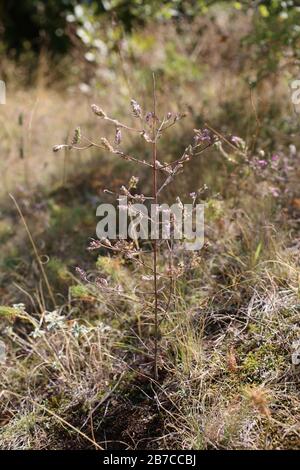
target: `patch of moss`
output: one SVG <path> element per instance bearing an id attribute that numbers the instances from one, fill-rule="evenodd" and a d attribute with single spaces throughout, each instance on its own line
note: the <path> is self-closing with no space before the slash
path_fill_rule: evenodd
<path id="1" fill-rule="evenodd" d="M 242 373 L 244 377 L 251 380 L 260 381 L 264 379 L 266 375 L 270 373 L 275 370 L 279 370 L 284 363 L 285 362 L 285 358 L 280 350 L 274 344 L 266 343 L 254 350 L 255 351 L 250 351 L 246 356 L 242 362 L 241 369 Z"/>
<path id="2" fill-rule="evenodd" d="M 85 300 L 93 298 L 90 291 L 88 287 L 80 284 L 72 286 L 69 288 L 69 292 L 72 298 L 76 299 Z"/>
<path id="3" fill-rule="evenodd" d="M 66 281 L 71 278 L 68 270 L 66 266 L 60 259 L 52 256 L 47 264 L 47 272 L 49 275 L 50 280 L 57 281 Z"/>
<path id="4" fill-rule="evenodd" d="M 0 318 L 3 317 L 7 318 L 5 319 L 13 320 L 17 317 L 23 318 L 22 317 L 22 312 L 18 308 L 7 306 L 0 306 Z"/>
<path id="5" fill-rule="evenodd" d="M 99 256 L 96 263 L 97 268 L 102 271 L 106 275 L 107 275 L 114 281 L 118 283 L 127 282 L 130 276 L 127 270 L 123 265 L 123 260 L 119 258 L 115 258 L 107 256 Z"/>

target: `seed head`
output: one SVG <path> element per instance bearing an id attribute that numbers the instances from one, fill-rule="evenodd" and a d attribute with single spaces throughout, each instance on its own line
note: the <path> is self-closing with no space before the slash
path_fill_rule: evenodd
<path id="1" fill-rule="evenodd" d="M 108 151 L 113 153 L 114 151 L 114 149 L 107 139 L 103 137 L 102 139 L 101 137 L 101 142 L 104 148 L 108 150 Z"/>
<path id="2" fill-rule="evenodd" d="M 90 243 L 87 249 L 90 251 L 98 249 L 102 247 L 100 240 L 91 239 Z"/>
<path id="3" fill-rule="evenodd" d="M 97 105 L 92 103 L 91 108 L 94 114 L 100 117 L 104 118 L 106 117 L 106 113 Z"/>
<path id="4" fill-rule="evenodd" d="M 196 134 L 194 138 L 194 145 L 198 145 L 199 143 L 204 142 L 212 143 L 213 139 L 213 138 L 212 134 L 210 130 L 206 128 L 202 129 L 194 129 L 195 134 Z"/>
<path id="5" fill-rule="evenodd" d="M 78 267 L 76 267 L 75 271 L 76 269 L 76 271 L 79 275 L 82 280 L 86 281 L 88 280 L 87 278 L 87 274 L 82 268 Z"/>
<path id="6" fill-rule="evenodd" d="M 75 145 L 79 144 L 81 140 L 81 132 L 80 127 L 77 127 L 74 132 L 74 133 L 71 143 L 72 146 Z"/>
<path id="7" fill-rule="evenodd" d="M 99 287 L 108 287 L 108 282 L 105 278 L 97 277 L 95 280 L 96 285 Z"/>
<path id="8" fill-rule="evenodd" d="M 152 141 L 152 140 L 148 134 L 147 134 L 145 130 L 143 130 L 140 134 L 145 140 L 146 142 L 151 143 Z"/>
<path id="9" fill-rule="evenodd" d="M 68 148 L 68 149 L 72 148 L 68 145 L 64 144 L 58 144 L 60 145 L 55 145 L 52 150 L 54 151 L 52 152 L 57 152 L 63 149 L 64 148 Z"/>
<path id="10" fill-rule="evenodd" d="M 109 239 L 105 238 L 101 238 L 100 243 L 101 241 L 102 245 L 104 245 L 108 247 L 112 247 L 112 245 Z"/>
<path id="11" fill-rule="evenodd" d="M 145 117 L 146 122 L 149 124 L 152 120 L 154 116 L 154 113 L 152 112 L 147 112 L 146 116 Z"/>
<path id="12" fill-rule="evenodd" d="M 121 142 L 122 137 L 121 130 L 118 126 L 116 129 L 115 137 L 115 141 L 116 145 L 119 145 Z"/>
<path id="13" fill-rule="evenodd" d="M 125 195 L 130 197 L 131 195 L 127 188 L 123 185 L 122 185 L 120 189 L 120 194 Z"/>
<path id="14" fill-rule="evenodd" d="M 246 395 L 251 401 L 254 406 L 258 409 L 259 413 L 269 418 L 271 417 L 271 413 L 269 408 L 268 405 L 268 394 L 266 390 L 265 391 L 262 387 L 258 387 L 252 386 L 254 387 L 249 387 L 245 390 L 246 394 Z"/>
<path id="15" fill-rule="evenodd" d="M 183 113 L 179 113 L 174 116 L 174 124 L 177 121 L 182 119 L 186 117 L 187 115 L 187 113 L 185 112 Z"/>
<path id="16" fill-rule="evenodd" d="M 140 118 L 142 114 L 142 110 L 139 104 L 133 99 L 132 98 L 131 103 L 133 114 L 135 117 Z"/>

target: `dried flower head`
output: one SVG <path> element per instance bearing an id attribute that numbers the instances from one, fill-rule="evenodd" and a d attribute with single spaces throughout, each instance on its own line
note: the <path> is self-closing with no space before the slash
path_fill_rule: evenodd
<path id="1" fill-rule="evenodd" d="M 64 148 L 70 149 L 73 148 L 69 145 L 65 144 L 58 144 L 60 145 L 55 145 L 52 150 L 54 151 L 52 152 L 56 152 L 55 153 L 63 149 Z"/>
<path id="2" fill-rule="evenodd" d="M 107 117 L 105 112 L 97 105 L 92 103 L 91 108 L 94 114 L 98 116 L 103 118 Z"/>
<path id="3" fill-rule="evenodd" d="M 102 244 L 108 247 L 112 247 L 112 245 L 109 239 L 105 238 L 102 238 L 101 241 Z"/>
<path id="4" fill-rule="evenodd" d="M 122 185 L 120 189 L 120 194 L 125 195 L 131 197 L 131 195 L 129 191 L 126 187 L 127 186 Z"/>
<path id="5" fill-rule="evenodd" d="M 258 409 L 259 413 L 269 418 L 271 417 L 271 413 L 269 408 L 268 405 L 268 401 L 269 397 L 267 391 L 261 387 L 255 386 L 251 387 L 248 387 L 245 391 L 248 398 L 257 409 Z"/>
<path id="6" fill-rule="evenodd" d="M 76 267 L 75 271 L 76 269 L 76 271 L 79 275 L 82 280 L 87 281 L 87 274 L 82 268 L 78 267 Z"/>
<path id="7" fill-rule="evenodd" d="M 72 137 L 71 145 L 76 145 L 80 143 L 81 139 L 81 132 L 80 127 L 77 127 L 74 132 L 73 139 Z"/>
<path id="8" fill-rule="evenodd" d="M 105 278 L 97 277 L 95 280 L 96 285 L 99 287 L 108 287 L 108 282 Z"/>
<path id="9" fill-rule="evenodd" d="M 144 129 L 140 134 L 145 140 L 146 142 L 151 143 L 152 143 L 152 139 L 150 137 L 146 132 Z"/>
<path id="10" fill-rule="evenodd" d="M 102 247 L 102 245 L 100 241 L 101 240 L 97 240 L 93 239 L 90 242 L 90 243 L 87 249 L 90 251 L 98 249 Z"/>
<path id="11" fill-rule="evenodd" d="M 133 99 L 131 99 L 131 104 L 133 115 L 138 118 L 140 118 L 142 115 L 142 110 L 140 105 Z"/>
<path id="12" fill-rule="evenodd" d="M 115 143 L 116 145 L 120 145 L 122 137 L 121 130 L 118 126 L 116 129 L 115 138 Z"/>
<path id="13" fill-rule="evenodd" d="M 177 113 L 174 117 L 174 122 L 178 122 L 177 121 L 182 119 L 186 117 L 187 115 L 187 113 L 185 112 L 183 113 Z"/>
<path id="14" fill-rule="evenodd" d="M 114 152 L 114 148 L 112 146 L 106 138 L 102 137 L 101 140 L 101 142 L 104 148 L 108 150 L 108 151 L 113 153 Z"/>
<path id="15" fill-rule="evenodd" d="M 145 118 L 145 122 L 146 120 L 147 124 L 150 124 L 151 123 L 154 116 L 154 113 L 152 112 L 147 112 Z"/>
<path id="16" fill-rule="evenodd" d="M 112 246 L 111 242 L 107 238 L 103 238 L 100 240 L 91 239 L 91 240 L 87 249 L 90 251 L 91 251 L 102 248 L 104 246 L 111 248 Z"/>
<path id="17" fill-rule="evenodd" d="M 56 145 L 54 146 L 53 147 L 53 152 L 57 152 L 61 150 L 64 146 L 65 145 Z"/>
<path id="18" fill-rule="evenodd" d="M 206 128 L 202 129 L 194 129 L 195 134 L 194 141 L 194 145 L 197 145 L 202 142 L 206 142 L 211 143 L 213 140 L 213 136 L 210 130 Z"/>

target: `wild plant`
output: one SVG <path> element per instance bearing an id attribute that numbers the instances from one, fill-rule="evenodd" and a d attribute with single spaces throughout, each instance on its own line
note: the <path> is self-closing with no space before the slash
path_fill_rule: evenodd
<path id="1" fill-rule="evenodd" d="M 175 114 L 170 111 L 163 115 L 159 115 L 157 104 L 157 97 L 155 76 L 153 74 L 152 110 L 146 112 L 135 99 L 131 99 L 131 113 L 136 120 L 137 125 L 133 127 L 110 116 L 98 104 L 92 104 L 91 109 L 95 116 L 103 121 L 110 123 L 115 129 L 114 142 L 103 136 L 96 142 L 81 133 L 81 128 L 76 128 L 70 144 L 63 144 L 54 146 L 52 151 L 57 152 L 63 149 L 81 151 L 92 148 L 104 150 L 110 154 L 132 163 L 137 166 L 141 166 L 150 171 L 152 183 L 152 192 L 148 197 L 141 193 L 135 192 L 139 180 L 136 176 L 132 176 L 128 184 L 121 187 L 118 194 L 108 189 L 103 190 L 107 193 L 114 194 L 119 202 L 121 197 L 126 195 L 128 214 L 134 215 L 134 211 L 129 212 L 134 203 L 150 202 L 156 206 L 161 203 L 161 197 L 163 192 L 183 170 L 184 166 L 189 162 L 194 161 L 197 157 L 214 144 L 219 141 L 219 137 L 210 128 L 194 129 L 193 141 L 186 146 L 182 155 L 171 162 L 165 162 L 160 159 L 159 152 L 159 142 L 163 134 L 168 132 L 186 116 L 185 112 Z M 143 281 L 153 281 L 153 291 L 149 294 L 153 296 L 152 308 L 154 331 L 154 349 L 153 353 L 154 371 L 154 378 L 158 380 L 158 349 L 160 336 L 159 327 L 161 319 L 170 306 L 174 281 L 181 274 L 182 268 L 173 265 L 173 255 L 174 245 L 173 240 L 161 240 L 156 237 L 147 243 L 141 244 L 133 236 L 133 240 L 123 239 L 112 240 L 108 238 L 92 239 L 88 249 L 93 250 L 104 248 L 127 259 L 139 264 L 148 274 L 142 277 Z M 129 154 L 122 149 L 122 132 L 127 132 L 140 135 L 146 145 L 151 146 L 151 161 Z M 164 242 L 166 244 L 169 255 L 169 263 L 165 272 L 159 271 L 159 257 Z M 169 296 L 164 307 L 159 296 L 165 287 L 159 285 L 160 279 L 163 284 L 166 280 L 170 283 Z M 93 282 L 102 289 L 111 292 L 105 278 L 96 278 Z M 201 196 L 201 189 L 190 194 L 194 211 L 197 199 Z M 91 282 L 86 272 L 80 268 L 76 270 L 83 281 Z M 145 263 L 142 255 L 151 253 L 152 261 L 150 266 Z M 170 233 L 174 232 L 176 224 L 175 219 L 171 214 Z M 157 231 L 161 230 L 161 224 L 157 221 Z M 177 203 L 182 204 L 178 196 Z M 145 292 L 139 293 L 144 297 Z M 149 252 L 149 243 L 151 247 Z"/>

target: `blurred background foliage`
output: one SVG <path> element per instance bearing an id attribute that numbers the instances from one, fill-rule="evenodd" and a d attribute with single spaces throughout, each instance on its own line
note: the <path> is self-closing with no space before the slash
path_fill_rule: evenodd
<path id="1" fill-rule="evenodd" d="M 0 32 L 1 50 L 17 60 L 24 54 L 31 55 L 33 62 L 43 50 L 53 59 L 66 54 L 73 54 L 75 49 L 80 49 L 86 62 L 95 63 L 110 59 L 112 54 L 120 49 L 120 43 L 125 37 L 130 39 L 129 49 L 137 49 L 141 52 L 150 47 L 149 38 L 142 39 L 136 31 L 152 23 L 165 24 L 171 22 L 178 28 L 178 32 L 184 34 L 182 30 L 183 23 L 193 24 L 201 17 L 206 17 L 214 23 L 216 15 L 221 9 L 238 19 L 240 14 L 246 15 L 252 24 L 250 30 L 246 31 L 242 40 L 245 50 L 251 53 L 253 61 L 261 66 L 258 75 L 252 82 L 275 70 L 283 57 L 298 60 L 300 29 L 299 23 L 300 15 L 300 7 L 294 0 L 231 1 L 209 0 L 153 0 L 149 1 L 135 0 L 103 0 L 99 1 L 53 0 L 48 1 L 26 0 L 19 2 L 15 0 L 0 0 Z M 171 60 L 167 68 L 171 75 L 179 69 L 185 69 L 188 62 L 176 54 L 176 46 L 167 45 L 167 54 Z M 188 70 L 189 74 L 193 75 L 193 70 Z"/>
<path id="2" fill-rule="evenodd" d="M 188 112 L 187 124 L 177 134 L 175 139 L 167 139 L 162 145 L 167 159 L 183 149 L 182 136 L 196 125 L 200 127 L 208 120 L 223 132 L 233 132 L 250 142 L 251 151 L 259 147 L 274 150 L 280 141 L 280 146 L 288 145 L 291 137 L 295 138 L 298 125 L 291 102 L 289 83 L 299 73 L 300 7 L 296 1 L 263 0 L 249 1 L 195 0 L 144 1 L 140 0 L 103 0 L 99 1 L 53 0 L 43 2 L 39 0 L 0 0 L 0 78 L 6 81 L 10 98 L 5 110 L 6 122 L 1 131 L 1 147 L 24 172 L 21 155 L 32 156 L 35 160 L 34 166 L 39 176 L 50 173 L 49 169 L 56 166 L 50 149 L 55 141 L 65 142 L 74 127 L 81 124 L 90 133 L 97 132 L 90 116 L 89 106 L 93 101 L 101 103 L 118 116 L 123 117 L 128 114 L 128 103 L 133 96 L 142 100 L 142 107 L 148 107 L 146 96 L 151 96 L 151 71 L 156 72 L 161 104 L 169 110 L 176 112 L 184 110 Z M 225 165 L 218 158 L 203 163 L 201 170 L 209 183 L 216 171 Z M 130 150 L 141 151 L 140 141 L 127 141 Z M 0 163 L 5 175 L 9 173 L 12 165 L 6 160 Z M 73 155 L 70 160 L 77 168 L 80 157 Z M 52 128 L 52 135 L 45 136 L 45 125 Z M 200 171 L 195 170 L 188 178 L 198 178 Z M 221 178 L 226 189 L 226 179 Z M 206 163 L 209 167 L 205 176 Z M 276 101 L 272 96 L 276 92 Z M 17 102 L 14 108 L 14 96 Z"/>

